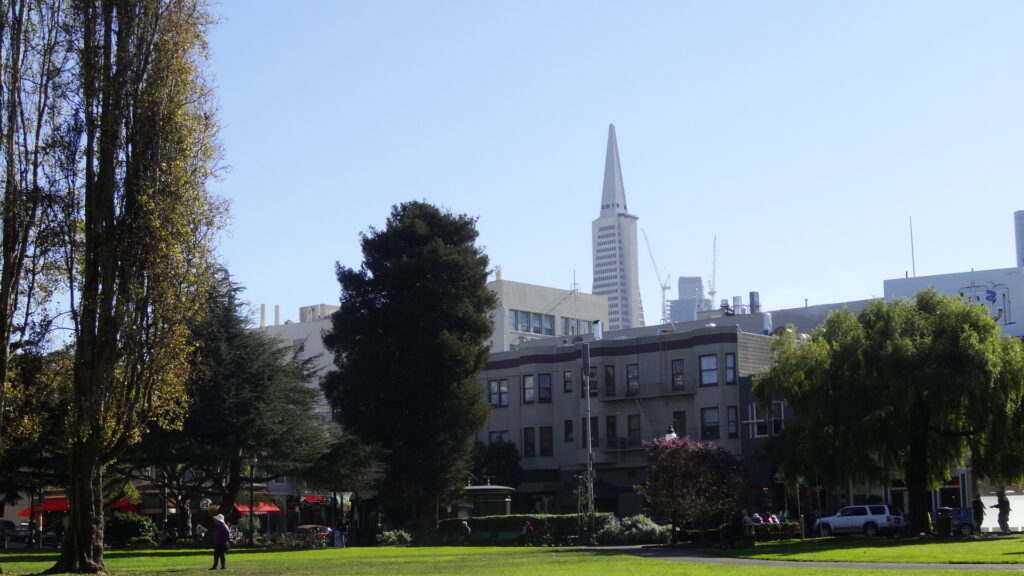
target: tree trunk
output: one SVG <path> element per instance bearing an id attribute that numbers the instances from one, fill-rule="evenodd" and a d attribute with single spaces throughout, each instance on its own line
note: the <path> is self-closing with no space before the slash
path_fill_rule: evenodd
<path id="1" fill-rule="evenodd" d="M 917 421 L 910 425 L 915 429 L 910 439 L 905 474 L 905 478 L 908 494 L 908 517 L 909 529 L 913 535 L 931 530 L 927 520 L 928 500 L 928 455 L 929 435 L 927 424 L 930 418 L 930 413 L 925 402 L 918 401 L 919 409 L 917 413 Z"/>
<path id="2" fill-rule="evenodd" d="M 419 507 L 419 515 L 420 523 L 419 540 L 418 544 L 429 546 L 437 543 L 438 509 L 437 503 L 435 499 L 431 497 L 425 497 Z"/>
<path id="3" fill-rule="evenodd" d="M 102 490 L 103 480 L 102 466 L 98 465 L 98 438 L 94 436 L 85 440 L 74 443 L 71 449 L 72 466 L 77 473 L 71 475 L 69 490 L 70 499 L 73 504 L 69 511 L 69 526 L 59 561 L 46 573 L 106 573 L 103 554 L 103 534 L 104 524 Z"/>

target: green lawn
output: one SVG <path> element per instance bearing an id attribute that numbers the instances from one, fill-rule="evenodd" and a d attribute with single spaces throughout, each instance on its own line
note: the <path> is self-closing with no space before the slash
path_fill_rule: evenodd
<path id="1" fill-rule="evenodd" d="M 285 576 L 417 576 L 421 575 L 484 576 L 619 576 L 705 575 L 720 576 L 790 575 L 798 571 L 800 576 L 881 575 L 879 570 L 802 567 L 743 567 L 635 557 L 621 550 L 542 548 L 428 547 L 422 548 L 355 548 L 284 552 L 233 550 L 228 554 L 228 570 L 220 573 Z M 744 556 L 811 560 L 830 558 L 848 560 L 865 557 L 864 548 L 889 560 L 919 561 L 927 548 L 932 562 L 1021 561 L 1019 554 L 1024 553 L 1024 541 L 1018 538 L 976 541 L 953 541 L 931 545 L 910 540 L 822 539 L 799 543 L 765 545 L 742 552 Z M 158 576 L 208 573 L 211 557 L 209 550 L 156 550 L 152 551 L 112 551 L 107 554 L 107 569 L 118 575 Z M 0 550 L 0 566 L 7 575 L 37 574 L 51 566 L 55 558 L 54 552 Z M 900 576 L 951 574 L 943 571 L 901 571 Z M 1007 571 L 985 571 L 988 575 L 1011 574 Z M 958 571 L 957 574 L 979 574 L 983 572 Z M 978 556 L 967 558 L 972 549 Z"/>

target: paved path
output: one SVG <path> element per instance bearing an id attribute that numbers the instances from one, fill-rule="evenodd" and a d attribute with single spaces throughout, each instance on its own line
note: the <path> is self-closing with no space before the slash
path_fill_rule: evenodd
<path id="1" fill-rule="evenodd" d="M 966 570 L 991 571 L 1024 571 L 1024 564 L 956 564 L 844 562 L 800 561 L 768 560 L 724 557 L 713 555 L 698 549 L 647 547 L 636 547 L 627 552 L 642 557 L 675 561 L 714 564 L 799 568 L 805 567 L 870 569 L 887 570 Z"/>

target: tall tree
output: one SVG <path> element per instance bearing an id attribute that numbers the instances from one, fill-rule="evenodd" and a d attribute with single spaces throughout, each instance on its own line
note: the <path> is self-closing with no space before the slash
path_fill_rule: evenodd
<path id="1" fill-rule="evenodd" d="M 11 0 L 0 5 L 0 173 L 0 367 L 0 459 L 12 441 L 28 430 L 22 425 L 26 413 L 14 408 L 27 392 L 17 387 L 25 381 L 12 372 L 17 370 L 16 354 L 25 347 L 41 345 L 49 323 L 46 304 L 52 291 L 53 270 L 56 263 L 55 211 L 61 203 L 62 183 L 74 169 L 65 160 L 75 145 L 61 139 L 74 120 L 70 97 L 70 78 L 62 72 L 72 58 L 67 37 L 68 11 L 65 2 L 49 0 Z"/>
<path id="2" fill-rule="evenodd" d="M 515 488 L 522 482 L 525 476 L 525 472 L 520 463 L 521 457 L 516 444 L 512 442 L 499 440 L 488 444 L 478 441 L 474 441 L 473 464 L 473 474 L 477 483 L 484 483 L 508 486 Z"/>
<path id="3" fill-rule="evenodd" d="M 1019 340 L 1003 336 L 983 306 L 967 303 L 930 289 L 918 293 L 914 299 L 872 303 L 855 315 L 847 310 L 832 312 L 807 342 L 799 343 L 792 339 L 780 339 L 773 353 L 773 367 L 755 382 L 755 393 L 764 404 L 775 395 L 783 397 L 796 416 L 779 436 L 772 439 L 768 449 L 788 475 L 816 476 L 836 483 L 850 478 L 883 479 L 893 471 L 901 472 L 908 489 L 909 518 L 913 531 L 925 528 L 926 492 L 948 478 L 952 467 L 971 459 L 976 474 L 1004 481 L 1019 480 L 1024 474 L 1024 465 L 1016 448 L 1024 437 L 1021 430 L 1024 390 L 1024 348 Z"/>
<path id="4" fill-rule="evenodd" d="M 424 541 L 430 541 L 436 531 L 439 504 L 469 476 L 473 437 L 486 420 L 490 409 L 474 379 L 489 357 L 486 340 L 492 333 L 491 315 L 496 298 L 486 285 L 488 258 L 476 244 L 475 218 L 443 211 L 424 202 L 409 202 L 393 207 L 385 228 L 362 235 L 363 264 L 359 270 L 337 265 L 337 274 L 341 289 L 341 305 L 324 337 L 325 346 L 334 353 L 336 368 L 321 383 L 344 429 L 365 442 L 382 448 L 386 472 L 379 489 L 385 502 L 413 507 L 421 520 Z"/>
<path id="5" fill-rule="evenodd" d="M 139 476 L 167 490 L 169 495 L 188 510 L 187 505 L 190 496 L 201 491 L 220 495 L 221 512 L 230 515 L 240 491 L 249 489 L 250 481 L 264 482 L 277 476 L 300 476 L 327 451 L 327 430 L 316 414 L 319 391 L 307 384 L 315 375 L 314 358 L 301 359 L 291 345 L 264 333 L 249 328 L 244 305 L 238 298 L 239 288 L 232 283 L 224 272 L 205 303 L 202 318 L 192 326 L 192 338 L 199 343 L 192 358 L 192 370 L 187 385 L 187 415 L 180 429 L 166 430 L 154 424 L 131 459 Z M 252 455 L 260 457 L 255 477 L 250 464 Z M 181 514 L 179 531 L 185 529 L 185 514 Z"/>
<path id="6" fill-rule="evenodd" d="M 205 187 L 214 172 L 219 151 L 216 143 L 217 126 L 202 68 L 205 58 L 205 32 L 211 21 L 202 0 L 75 0 L 73 4 L 77 52 L 75 71 L 80 109 L 81 179 L 74 192 L 79 196 L 81 241 L 69 262 L 77 306 L 74 312 L 75 352 L 70 433 L 70 528 L 55 571 L 94 572 L 104 571 L 102 493 L 104 468 L 139 438 L 149 421 L 173 426 L 183 417 L 181 398 L 189 371 L 190 343 L 188 321 L 196 315 L 210 269 L 212 237 L 222 210 Z"/>

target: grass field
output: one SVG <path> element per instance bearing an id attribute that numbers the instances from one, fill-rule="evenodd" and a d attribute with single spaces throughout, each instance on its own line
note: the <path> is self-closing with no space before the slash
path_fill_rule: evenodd
<path id="1" fill-rule="evenodd" d="M 228 569 L 219 574 L 302 576 L 418 576 L 422 575 L 481 576 L 651 576 L 674 575 L 751 576 L 760 575 L 779 576 L 797 574 L 801 576 L 868 575 L 876 576 L 893 570 L 853 569 L 845 568 L 737 566 L 635 557 L 626 550 L 608 549 L 445 547 L 425 548 L 352 548 L 284 552 L 240 549 L 228 552 Z M 755 548 L 733 551 L 734 556 L 768 559 L 959 563 L 1022 563 L 999 571 L 957 570 L 957 574 L 1019 574 L 1024 567 L 1024 539 L 1016 537 L 941 541 L 932 540 L 837 538 L 760 545 Z M 119 575 L 146 576 L 204 574 L 211 563 L 210 550 L 153 550 L 149 551 L 109 551 L 106 557 L 108 570 Z M 0 566 L 7 575 L 37 574 L 53 565 L 56 553 L 49 551 L 0 550 Z M 899 570 L 900 576 L 951 574 L 948 570 Z"/>

